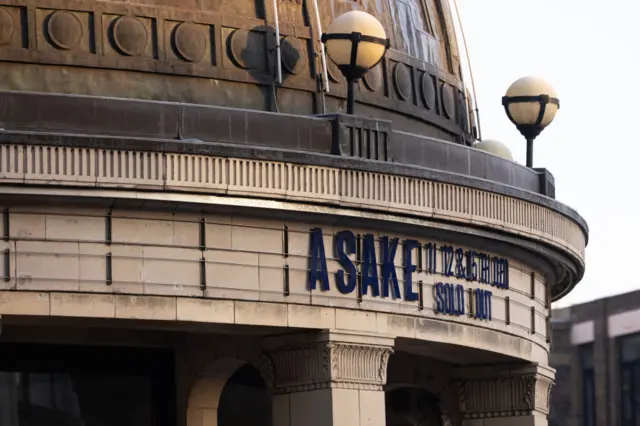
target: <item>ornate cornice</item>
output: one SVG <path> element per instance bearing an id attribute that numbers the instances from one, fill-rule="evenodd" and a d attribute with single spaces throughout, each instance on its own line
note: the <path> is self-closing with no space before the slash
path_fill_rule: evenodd
<path id="1" fill-rule="evenodd" d="M 549 401 L 551 389 L 554 383 L 552 370 L 542 367 L 535 367 L 529 371 L 514 371 L 507 373 L 499 373 L 492 377 L 484 377 L 460 378 L 454 382 L 457 391 L 460 411 L 464 419 L 524 416 L 531 415 L 534 411 L 547 415 L 549 411 Z"/>
<path id="2" fill-rule="evenodd" d="M 387 367 L 390 355 L 394 352 L 390 346 L 336 341 L 328 340 L 319 342 L 288 346 L 269 351 L 265 355 L 265 365 L 262 371 L 268 371 L 271 375 L 270 386 L 275 393 L 288 393 L 330 388 L 338 388 L 372 390 L 381 390 L 387 379 Z"/>

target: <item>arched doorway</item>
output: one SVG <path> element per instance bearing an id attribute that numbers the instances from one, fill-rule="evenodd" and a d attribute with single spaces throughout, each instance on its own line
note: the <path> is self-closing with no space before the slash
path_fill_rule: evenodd
<path id="1" fill-rule="evenodd" d="M 385 396 L 386 402 L 386 426 L 444 426 L 438 400 L 436 396 L 425 390 L 417 387 L 402 387 L 387 391 Z"/>
<path id="2" fill-rule="evenodd" d="M 266 385 L 258 369 L 242 360 L 230 358 L 217 360 L 202 370 L 201 375 L 193 384 L 189 397 L 187 412 L 187 426 L 272 426 L 271 398 Z"/>
<path id="3" fill-rule="evenodd" d="M 218 426 L 271 426 L 272 418 L 271 399 L 267 387 L 258 370 L 249 364 L 245 364 L 236 371 L 228 380 L 224 386 L 221 394 L 218 409 Z"/>

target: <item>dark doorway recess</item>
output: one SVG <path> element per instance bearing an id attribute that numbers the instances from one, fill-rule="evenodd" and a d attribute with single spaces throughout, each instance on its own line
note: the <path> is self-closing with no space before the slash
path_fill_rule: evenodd
<path id="1" fill-rule="evenodd" d="M 258 370 L 249 364 L 245 364 L 230 377 L 225 386 L 220 397 L 218 412 L 218 426 L 233 426 L 237 425 L 248 426 L 271 426 L 272 418 L 271 399 L 266 386 Z"/>
<path id="2" fill-rule="evenodd" d="M 403 387 L 385 392 L 386 408 L 387 426 L 443 426 L 442 418 L 438 398 L 426 390 L 415 387 Z"/>

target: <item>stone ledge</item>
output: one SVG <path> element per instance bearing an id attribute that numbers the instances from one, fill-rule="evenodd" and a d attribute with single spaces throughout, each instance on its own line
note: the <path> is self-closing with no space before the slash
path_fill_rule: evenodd
<path id="1" fill-rule="evenodd" d="M 91 318 L 125 319 L 129 320 L 182 321 L 186 323 L 206 323 L 263 326 L 270 324 L 278 327 L 304 329 L 332 328 L 338 340 L 353 340 L 354 335 L 361 336 L 359 342 L 387 345 L 390 338 L 404 338 L 458 345 L 501 354 L 532 362 L 547 362 L 548 349 L 530 340 L 505 333 L 476 326 L 407 315 L 371 312 L 376 332 L 364 334 L 356 324 L 336 322 L 338 312 L 352 309 L 322 307 L 327 317 L 322 324 L 311 324 L 303 317 L 315 315 L 319 307 L 302 305 L 290 305 L 279 303 L 255 302 L 163 296 L 109 295 L 97 293 L 86 294 L 55 292 L 0 291 L 0 316 L 53 316 L 77 318 L 89 317 L 86 313 L 88 300 L 99 300 L 101 308 L 91 314 Z M 262 307 L 262 317 L 245 317 L 236 315 L 238 303 L 254 310 Z M 130 309 L 121 316 L 123 311 L 116 308 L 125 304 Z M 135 315 L 131 315 L 131 309 L 135 309 Z M 183 316 L 186 311 L 190 313 L 188 317 Z M 198 310 L 192 310 L 193 306 L 198 306 Z"/>

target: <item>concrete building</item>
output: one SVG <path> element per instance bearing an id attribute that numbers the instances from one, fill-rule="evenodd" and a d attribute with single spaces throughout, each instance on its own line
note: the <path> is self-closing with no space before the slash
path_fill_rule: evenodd
<path id="1" fill-rule="evenodd" d="M 553 349 L 550 360 L 552 367 L 556 369 L 556 384 L 552 396 L 550 424 L 563 425 L 617 425 L 624 426 L 637 424 L 640 420 L 640 290 L 553 311 L 552 328 Z"/>
<path id="2" fill-rule="evenodd" d="M 554 200 L 554 178 L 548 170 L 530 168 L 474 147 L 477 126 L 462 78 L 452 15 L 447 0 L 314 1 L 310 0 L 11 0 L 0 4 L 0 255 L 0 425 L 5 426 L 231 426 L 471 426 L 546 425 L 555 370 L 549 366 L 550 303 L 571 291 L 583 276 L 588 227 L 576 211 Z M 343 115 L 348 89 L 337 67 L 323 57 L 320 34 L 339 14 L 362 8 L 382 22 L 391 44 L 385 58 L 355 86 L 356 116 Z"/>

